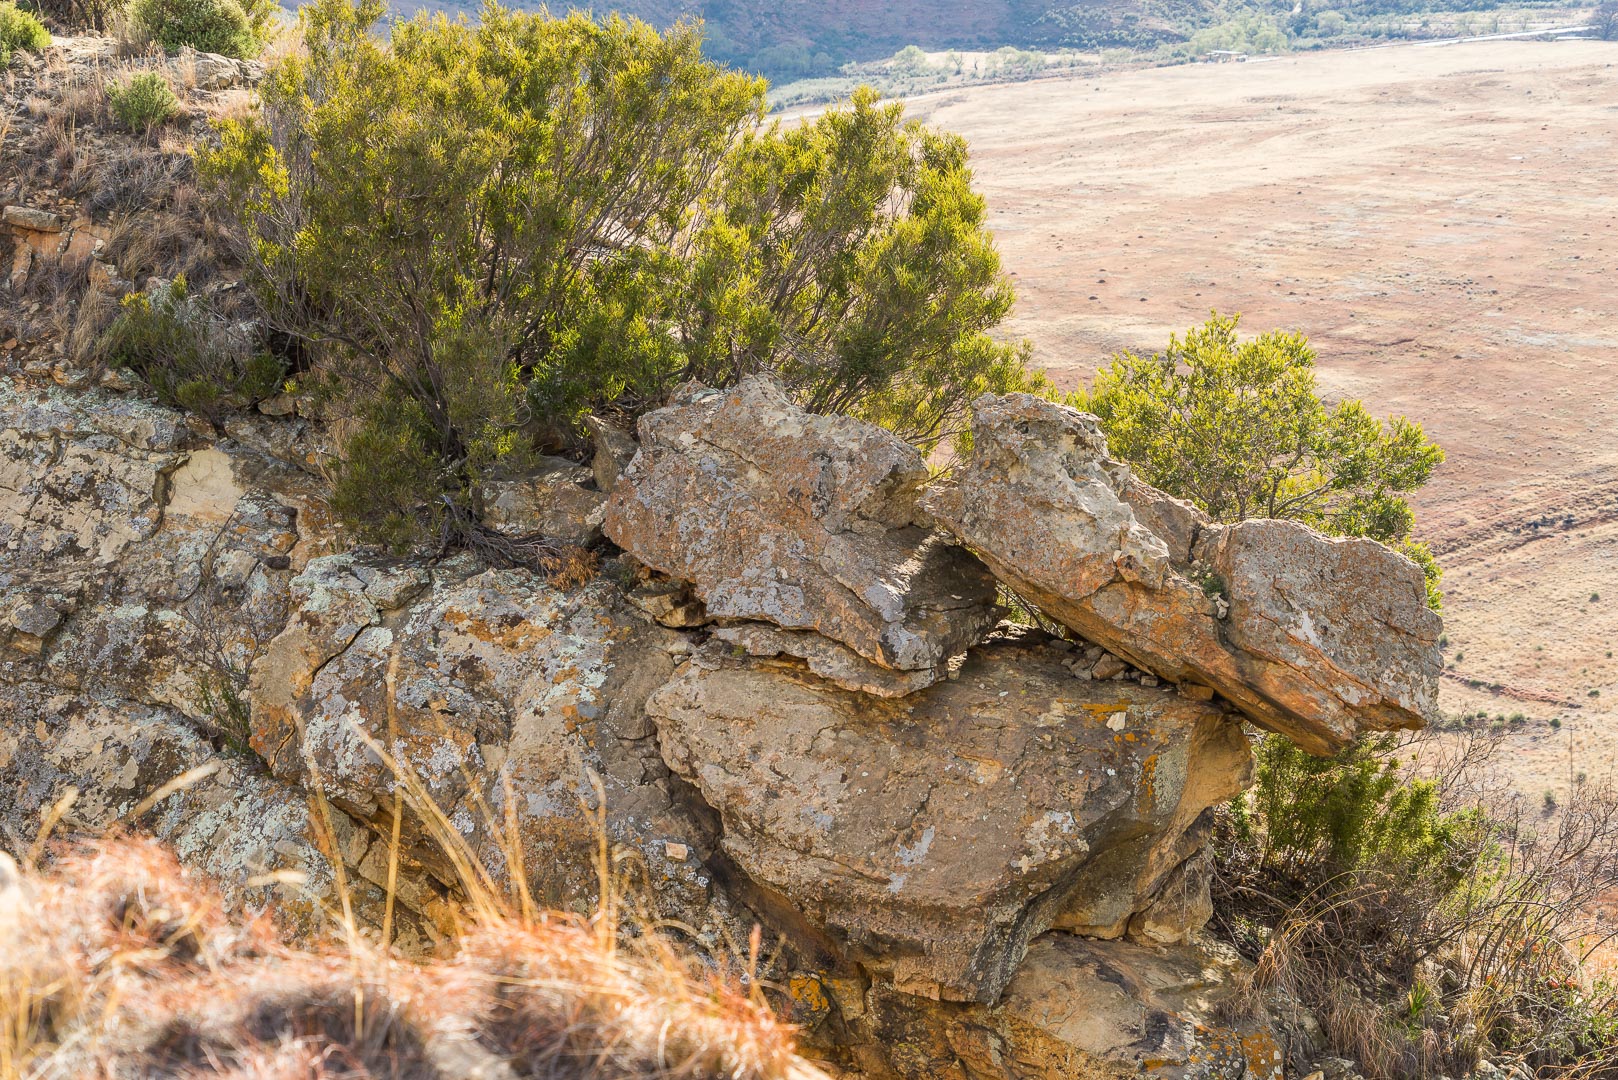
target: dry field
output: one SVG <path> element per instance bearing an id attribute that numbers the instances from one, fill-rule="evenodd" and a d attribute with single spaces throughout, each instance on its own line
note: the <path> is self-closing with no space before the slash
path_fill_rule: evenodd
<path id="1" fill-rule="evenodd" d="M 1419 535 L 1433 543 L 1446 567 L 1448 661 L 1442 701 L 1446 713 L 1524 714 L 1511 741 L 1518 781 L 1529 791 L 1563 790 L 1579 775 L 1618 780 L 1618 378 L 1618 43 L 1508 41 L 1327 53 L 1259 63 L 1191 66 L 965 90 L 915 101 L 916 111 L 969 138 L 1005 260 L 1019 282 L 1020 304 L 1011 329 L 1034 340 L 1038 357 L 1064 387 L 1078 383 L 1115 349 L 1151 350 L 1213 309 L 1242 313 L 1248 331 L 1281 326 L 1307 332 L 1318 349 L 1325 388 L 1422 421 L 1449 459 L 1418 501 Z"/>

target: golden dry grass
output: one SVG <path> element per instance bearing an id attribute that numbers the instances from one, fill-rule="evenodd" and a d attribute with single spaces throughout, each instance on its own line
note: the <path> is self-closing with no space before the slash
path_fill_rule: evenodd
<path id="1" fill-rule="evenodd" d="M 27 869 L 0 855 L 0 1079 L 114 1075 L 285 1078 L 547 1077 L 723 1077 L 737 1080 L 810 1079 L 820 1074 L 793 1054 L 791 1032 L 755 997 L 683 958 L 655 934 L 642 935 L 629 948 L 597 921 L 556 914 L 479 913 L 452 959 L 416 963 L 393 955 L 358 933 L 328 948 L 295 948 L 280 939 L 267 918 L 232 919 L 215 892 L 152 840 L 117 836 L 63 846 L 47 870 Z"/>

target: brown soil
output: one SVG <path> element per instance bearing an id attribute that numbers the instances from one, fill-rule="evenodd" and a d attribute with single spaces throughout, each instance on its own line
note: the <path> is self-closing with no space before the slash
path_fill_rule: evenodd
<path id="1" fill-rule="evenodd" d="M 1280 326 L 1308 333 L 1319 352 L 1324 388 L 1422 421 L 1449 459 L 1418 499 L 1419 535 L 1433 543 L 1445 566 L 1449 671 L 1441 693 L 1445 712 L 1530 717 L 1513 741 L 1522 786 L 1563 790 L 1580 771 L 1595 779 L 1618 779 L 1618 772 L 1618 433 L 1618 43 L 1513 41 L 1325 53 L 1243 64 L 1200 65 L 966 90 L 914 102 L 918 112 L 969 138 L 1001 248 L 1022 298 L 1010 329 L 1033 340 L 1038 358 L 1064 387 L 1075 385 L 1114 349 L 1152 350 L 1214 309 L 1243 313 L 1248 332 Z"/>

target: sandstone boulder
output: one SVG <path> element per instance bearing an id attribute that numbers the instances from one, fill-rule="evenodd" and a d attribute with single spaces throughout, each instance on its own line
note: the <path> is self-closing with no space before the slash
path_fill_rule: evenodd
<path id="1" fill-rule="evenodd" d="M 504 884 L 511 885 L 512 859 L 520 856 L 532 894 L 543 904 L 589 911 L 596 898 L 598 827 L 614 842 L 640 854 L 667 912 L 700 926 L 725 910 L 710 894 L 700 858 L 712 850 L 713 836 L 698 807 L 689 807 L 658 754 L 643 702 L 674 671 L 673 645 L 684 640 L 630 609 L 607 581 L 565 591 L 524 570 L 489 570 L 468 556 L 424 564 L 342 555 L 316 560 L 293 582 L 294 600 L 286 628 L 256 666 L 250 690 L 252 740 L 276 778 L 323 794 L 378 837 L 390 835 L 398 770 L 412 779 L 403 792 L 407 852 L 443 893 L 464 885 L 446 847 L 463 845 Z M 366 880 L 384 881 L 388 863 L 379 844 L 376 858 L 360 868 Z M 450 843 L 427 822 L 442 816 L 460 837 Z M 418 885 L 424 916 L 433 917 L 433 888 Z M 698 853 L 698 860 L 669 857 L 670 848 Z"/>
<path id="2" fill-rule="evenodd" d="M 1208 685 L 1258 723 L 1317 753 L 1330 753 L 1364 731 L 1420 726 L 1436 708 L 1439 618 L 1426 607 L 1421 572 L 1410 560 L 1373 541 L 1326 537 L 1294 522 L 1250 521 L 1227 527 L 1208 523 L 1184 504 L 1131 480 L 1125 467 L 1107 458 L 1105 442 L 1092 416 L 1028 395 L 1016 394 L 975 401 L 973 455 L 950 483 L 930 490 L 922 505 L 938 521 L 979 554 L 1008 585 L 1069 627 L 1139 667 L 1178 683 Z"/>
<path id="3" fill-rule="evenodd" d="M 593 486 L 594 479 L 591 469 L 562 458 L 546 457 L 525 476 L 490 480 L 482 486 L 483 521 L 497 532 L 514 536 L 534 534 L 578 544 L 586 544 L 600 538 L 605 494 Z"/>
<path id="4" fill-rule="evenodd" d="M 978 560 L 937 532 L 917 525 L 916 497 L 928 474 L 921 454 L 886 431 L 848 417 L 813 415 L 795 406 L 775 382 L 756 376 L 725 392 L 692 387 L 670 406 L 641 418 L 639 454 L 619 479 L 608 504 L 605 534 L 645 565 L 691 584 L 712 619 L 763 622 L 788 630 L 813 631 L 882 668 L 906 671 L 937 669 L 984 635 L 998 619 L 993 578 Z"/>
<path id="5" fill-rule="evenodd" d="M 1061 916 L 1095 862 L 1127 847 L 1131 872 L 1113 877 L 1125 923 L 1185 857 L 1178 842 L 1207 808 L 1234 795 L 1247 780 L 1249 759 L 1238 717 L 1163 689 L 1075 680 L 1061 665 L 1057 650 L 993 642 L 971 651 L 957 677 L 901 699 L 885 700 L 837 689 L 795 664 L 701 654 L 647 702 L 667 763 L 719 811 L 723 849 L 750 879 L 784 898 L 813 925 L 827 928 L 862 965 L 906 992 L 933 998 L 992 1001 L 1009 981 L 1029 941 Z"/>

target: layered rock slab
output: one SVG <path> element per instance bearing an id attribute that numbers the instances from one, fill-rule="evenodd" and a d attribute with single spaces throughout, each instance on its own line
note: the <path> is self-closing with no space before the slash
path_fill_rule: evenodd
<path id="1" fill-rule="evenodd" d="M 900 699 L 879 699 L 838 689 L 795 664 L 701 653 L 647 702 L 667 764 L 699 790 L 723 821 L 722 848 L 750 879 L 783 897 L 813 924 L 827 928 L 859 962 L 905 992 L 933 998 L 991 1001 L 1004 989 L 1030 940 L 1057 920 L 1079 888 L 1089 863 L 1125 846 L 1133 850 L 1133 873 L 1117 877 L 1126 913 L 1149 906 L 1152 891 L 1185 858 L 1177 843 L 1207 808 L 1232 796 L 1247 782 L 1250 760 L 1238 718 L 1214 706 L 1132 683 L 1082 683 L 1060 667 L 1059 652 L 992 642 L 971 652 L 956 678 Z"/>
<path id="2" fill-rule="evenodd" d="M 937 532 L 917 524 L 916 498 L 929 475 L 920 453 L 879 427 L 849 417 L 813 415 L 797 407 L 774 381 L 756 376 L 725 392 L 690 387 L 670 406 L 640 419 L 640 451 L 614 485 L 604 527 L 607 536 L 645 565 L 691 584 L 712 620 L 761 622 L 790 631 L 813 631 L 883 669 L 934 672 L 981 637 L 998 621 L 995 581 L 981 562 Z M 791 638 L 775 638 L 770 646 L 790 650 Z"/>
<path id="3" fill-rule="evenodd" d="M 975 552 L 1013 589 L 1088 639 L 1162 678 L 1209 686 L 1259 724 L 1316 753 L 1331 753 L 1364 731 L 1420 726 L 1436 711 L 1440 620 L 1427 608 L 1421 571 L 1411 561 L 1374 541 L 1326 537 L 1295 522 L 1256 520 L 1223 527 L 1130 477 L 1126 467 L 1110 459 L 1095 418 L 1030 395 L 1016 394 L 975 401 L 972 455 L 951 481 L 928 490 L 923 508 Z"/>

